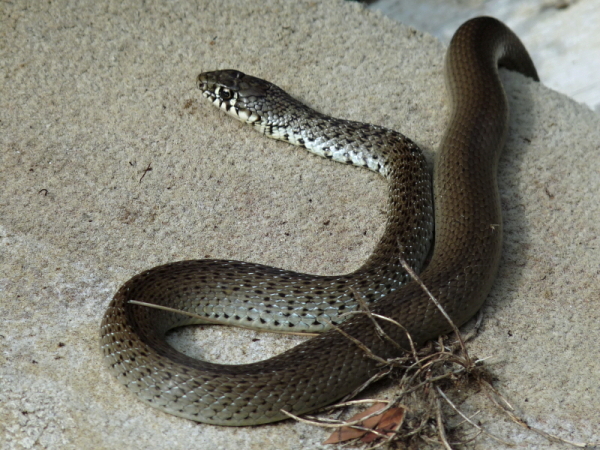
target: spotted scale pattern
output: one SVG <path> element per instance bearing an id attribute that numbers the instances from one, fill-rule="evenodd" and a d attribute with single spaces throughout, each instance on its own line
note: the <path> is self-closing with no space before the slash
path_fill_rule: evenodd
<path id="1" fill-rule="evenodd" d="M 107 309 L 101 327 L 101 346 L 107 366 L 116 378 L 143 401 L 166 412 L 200 422 L 233 426 L 259 424 L 285 419 L 282 409 L 297 414 L 311 411 L 347 395 L 379 370 L 377 363 L 335 329 L 327 332 L 275 357 L 257 363 L 240 365 L 221 365 L 193 359 L 171 348 L 164 340 L 164 332 L 175 327 L 204 321 L 129 303 L 131 299 L 188 311 L 224 323 L 283 331 L 324 330 L 328 322 L 340 322 L 339 313 L 357 309 L 353 291 L 369 300 L 374 313 L 389 316 L 402 324 L 417 344 L 449 331 L 448 323 L 415 282 L 403 283 L 406 278 L 397 261 L 400 254 L 416 268 L 427 254 L 432 226 L 429 178 L 423 157 L 413 143 L 396 132 L 379 127 L 327 117 L 297 102 L 272 84 L 233 70 L 199 74 L 198 85 L 207 99 L 228 114 L 255 127 L 264 134 L 302 146 L 328 159 L 364 166 L 385 176 L 389 183 L 389 213 L 385 232 L 370 258 L 354 274 L 320 277 L 245 262 L 210 260 L 184 261 L 156 267 L 133 277 L 120 288 Z M 452 105 L 452 115 L 439 150 L 434 179 L 435 217 L 435 246 L 432 258 L 421 277 L 456 324 L 461 325 L 478 310 L 490 289 L 500 260 L 502 226 L 496 179 L 497 160 L 506 136 L 508 107 L 497 71 L 498 62 L 537 80 L 537 73 L 523 45 L 508 28 L 493 18 L 476 18 L 463 25 L 452 39 L 446 59 L 446 78 Z M 341 330 L 362 342 L 381 358 L 397 357 L 399 349 L 380 337 L 366 316 L 356 314 L 341 324 Z M 406 349 L 408 345 L 405 332 L 385 321 L 379 322 L 384 331 Z"/>

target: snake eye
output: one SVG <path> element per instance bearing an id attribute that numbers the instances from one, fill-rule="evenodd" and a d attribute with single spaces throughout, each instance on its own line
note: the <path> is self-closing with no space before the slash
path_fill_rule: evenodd
<path id="1" fill-rule="evenodd" d="M 227 100 L 231 99 L 233 95 L 232 94 L 228 89 L 221 89 L 219 93 L 220 96 L 222 100 Z"/>

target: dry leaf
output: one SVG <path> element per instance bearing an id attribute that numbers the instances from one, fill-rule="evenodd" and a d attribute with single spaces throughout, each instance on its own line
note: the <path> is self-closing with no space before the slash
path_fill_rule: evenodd
<path id="1" fill-rule="evenodd" d="M 374 430 L 389 437 L 393 436 L 399 429 L 403 422 L 406 409 L 399 407 L 394 407 L 396 408 L 391 408 L 381 415 L 381 419 Z M 360 439 L 363 443 L 369 443 L 382 436 L 380 436 L 374 433 L 369 433 Z"/>
<path id="2" fill-rule="evenodd" d="M 360 426 L 378 431 L 384 433 L 392 433 L 398 429 L 402 423 L 404 416 L 404 408 L 392 408 L 383 414 L 374 416 L 357 424 Z M 344 426 L 335 431 L 323 444 L 332 444 L 346 441 L 362 437 L 362 442 L 369 442 L 379 437 L 377 434 Z M 357 414 L 348 420 L 348 422 L 353 422 L 385 408 L 386 403 L 377 403 L 364 411 Z"/>

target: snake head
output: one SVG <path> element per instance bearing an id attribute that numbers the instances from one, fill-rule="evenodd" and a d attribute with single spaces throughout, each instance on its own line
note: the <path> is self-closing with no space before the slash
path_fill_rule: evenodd
<path id="1" fill-rule="evenodd" d="M 215 106 L 241 121 L 247 123 L 253 123 L 260 122 L 268 110 L 268 92 L 273 89 L 278 90 L 278 88 L 270 83 L 235 70 L 220 70 L 222 71 L 206 72 L 197 75 L 197 86 L 202 92 L 204 97 L 211 101 Z"/>

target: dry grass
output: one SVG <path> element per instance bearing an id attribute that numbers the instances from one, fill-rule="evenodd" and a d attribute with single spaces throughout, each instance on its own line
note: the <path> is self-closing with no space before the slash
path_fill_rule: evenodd
<path id="1" fill-rule="evenodd" d="M 380 438 L 369 444 L 363 444 L 357 440 L 336 444 L 345 447 L 358 445 L 371 449 L 384 447 L 409 450 L 421 448 L 424 443 L 450 450 L 467 445 L 484 435 L 508 447 L 516 447 L 516 444 L 504 440 L 488 432 L 473 419 L 479 411 L 469 417 L 458 408 L 446 392 L 459 391 L 483 392 L 497 411 L 518 425 L 541 436 L 550 442 L 586 449 L 600 449 L 600 444 L 576 442 L 569 441 L 530 426 L 525 419 L 519 416 L 511 405 L 492 385 L 492 374 L 484 365 L 484 360 L 470 357 L 465 344 L 477 335 L 482 318 L 480 313 L 471 333 L 463 336 L 447 314 L 420 279 L 408 266 L 405 261 L 401 260 L 404 267 L 413 279 L 417 281 L 453 327 L 453 333 L 418 349 L 402 325 L 390 318 L 372 313 L 358 294 L 354 292 L 361 306 L 361 311 L 353 312 L 368 315 L 381 336 L 396 345 L 379 326 L 378 319 L 391 322 L 405 331 L 411 344 L 411 351 L 398 358 L 386 360 L 376 355 L 366 346 L 338 327 L 332 326 L 383 366 L 382 370 L 338 403 L 321 409 L 319 413 L 325 412 L 332 416 L 334 411 L 340 410 L 335 417 L 319 417 L 308 415 L 298 417 L 285 411 L 282 411 L 295 420 L 323 428 L 338 429 L 342 427 L 349 427 L 374 433 Z M 392 408 L 404 408 L 405 416 L 401 426 L 391 432 L 382 432 L 360 426 L 364 421 L 374 416 L 382 414 Z M 392 381 L 397 392 L 392 400 L 372 399 L 350 400 L 379 380 L 388 376 Z M 356 420 L 341 419 L 352 405 L 386 403 L 386 407 Z M 129 302 L 144 306 L 168 310 L 172 312 L 195 316 L 189 313 L 133 300 Z"/>
<path id="2" fill-rule="evenodd" d="M 343 410 L 335 419 L 312 416 L 298 417 L 288 414 L 296 420 L 316 426 L 327 428 L 350 427 L 365 430 L 360 425 L 364 420 L 392 408 L 402 407 L 406 409 L 406 417 L 399 429 L 393 433 L 374 432 L 381 438 L 370 444 L 362 444 L 357 440 L 338 445 L 349 446 L 359 445 L 372 449 L 384 447 L 398 449 L 418 449 L 425 443 L 451 450 L 459 446 L 463 447 L 484 435 L 508 447 L 516 447 L 515 443 L 506 441 L 488 432 L 473 419 L 480 411 L 469 417 L 461 411 L 447 395 L 445 391 L 472 390 L 484 393 L 498 412 L 511 420 L 516 424 L 541 436 L 548 441 L 578 448 L 599 449 L 600 444 L 572 442 L 530 426 L 525 419 L 519 416 L 511 405 L 492 385 L 492 374 L 484 365 L 484 360 L 471 358 L 464 344 L 477 335 L 482 318 L 480 313 L 474 328 L 468 335 L 463 336 L 439 303 L 405 261 L 401 260 L 403 266 L 414 280 L 419 284 L 453 327 L 453 333 L 417 350 L 407 332 L 412 351 L 396 359 L 385 360 L 372 353 L 370 349 L 339 328 L 333 327 L 362 349 L 370 357 L 383 364 L 383 370 L 337 404 L 329 406 L 321 411 Z M 397 392 L 392 400 L 371 399 L 347 401 L 383 377 L 392 377 Z M 387 403 L 385 408 L 358 420 L 345 421 L 340 418 L 349 407 L 361 403 L 378 403 Z M 368 315 L 384 338 L 390 339 L 379 326 L 376 319 L 385 320 L 393 323 L 404 330 L 400 324 L 389 318 L 371 313 L 365 302 L 360 300 L 362 313 Z M 463 419 L 455 425 L 450 424 L 458 418 Z M 360 298 L 355 291 L 355 298 Z"/>

